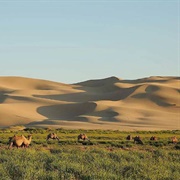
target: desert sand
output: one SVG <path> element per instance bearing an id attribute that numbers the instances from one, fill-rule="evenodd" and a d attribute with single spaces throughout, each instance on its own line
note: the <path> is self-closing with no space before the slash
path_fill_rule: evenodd
<path id="1" fill-rule="evenodd" d="M 101 79 L 91 80 L 74 84 L 66 84 L 44 80 L 20 77 L 0 77 L 0 127 L 5 127 L 22 125 L 26 127 L 50 127 L 57 128 L 80 129 L 100 129 L 125 130 L 180 130 L 180 77 L 170 77 L 154 76 L 145 78 L 133 80 L 123 80 L 116 77 L 112 77 Z"/>

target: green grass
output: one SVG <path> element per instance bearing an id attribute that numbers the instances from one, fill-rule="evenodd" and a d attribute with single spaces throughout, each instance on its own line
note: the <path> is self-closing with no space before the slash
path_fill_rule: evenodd
<path id="1" fill-rule="evenodd" d="M 180 143 L 174 144 L 170 143 L 170 137 L 176 135 L 179 140 L 180 138 L 180 131 L 159 131 L 149 132 L 150 131 L 129 132 L 96 130 L 65 130 L 63 129 L 55 130 L 33 129 L 25 129 L 24 131 L 0 130 L 0 174 L 1 180 L 81 180 L 143 180 L 176 180 L 180 179 Z M 7 149 L 8 138 L 14 134 L 33 135 L 31 146 L 27 149 L 21 149 L 14 148 L 10 150 Z M 134 135 L 139 135 L 143 138 L 144 145 L 134 144 L 133 141 L 126 141 L 125 137 L 129 134 Z M 83 143 L 77 141 L 77 135 L 82 132 L 86 133 L 91 141 Z M 60 142 L 53 140 L 46 141 L 46 137 L 49 132 L 56 132 L 60 138 Z M 158 141 L 153 142 L 148 139 L 153 135 L 158 136 Z"/>

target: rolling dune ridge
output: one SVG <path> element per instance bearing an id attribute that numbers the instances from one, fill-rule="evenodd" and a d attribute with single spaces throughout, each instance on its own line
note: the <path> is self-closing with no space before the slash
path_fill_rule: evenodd
<path id="1" fill-rule="evenodd" d="M 180 129 L 180 77 L 166 77 L 155 76 L 134 80 L 123 80 L 116 77 L 110 77 L 105 79 L 91 80 L 74 84 L 66 84 L 43 80 L 20 77 L 0 77 L 0 127 L 3 127 L 19 125 L 38 127 L 70 128 L 75 129 L 108 129 L 131 130 L 165 130 Z"/>

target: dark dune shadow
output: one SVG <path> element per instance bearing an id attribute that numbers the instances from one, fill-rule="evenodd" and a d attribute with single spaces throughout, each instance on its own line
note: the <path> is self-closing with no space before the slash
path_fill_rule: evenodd
<path id="1" fill-rule="evenodd" d="M 78 85 L 90 87 L 98 87 L 103 86 L 108 84 L 112 84 L 116 83 L 120 81 L 117 77 L 113 76 L 108 78 L 102 79 L 98 79 L 85 81 L 83 82 L 76 83 L 73 85 Z"/>
<path id="2" fill-rule="evenodd" d="M 150 85 L 144 90 L 148 93 L 151 93 L 159 90 L 160 88 L 158 86 Z"/>
<path id="3" fill-rule="evenodd" d="M 0 94 L 0 103 L 3 103 L 9 96 L 4 94 Z"/>
<path id="4" fill-rule="evenodd" d="M 151 77 L 147 78 L 143 78 L 134 80 L 120 80 L 121 83 L 130 83 L 134 84 L 143 83 L 150 83 L 148 82 L 153 83 L 164 83 L 169 81 L 170 80 L 180 80 L 180 77 L 167 77 L 168 78 L 170 79 L 165 79 L 166 77 L 163 77 L 157 76 L 157 78 L 163 78 L 161 79 L 151 79 Z"/>
<path id="5" fill-rule="evenodd" d="M 73 122 L 73 121 L 84 122 L 90 122 L 88 118 L 85 117 L 85 115 L 95 116 L 99 117 L 99 121 L 104 122 L 120 122 L 114 117 L 118 115 L 118 113 L 112 110 L 105 110 L 98 112 L 94 112 L 97 105 L 96 103 L 92 102 L 86 102 L 84 103 L 78 103 L 68 104 L 64 104 L 49 106 L 43 106 L 38 108 L 37 111 L 40 114 L 46 117 L 47 118 L 40 122 L 32 122 L 27 125 L 31 125 L 50 124 L 57 124 L 63 120 Z M 92 122 L 90 123 L 97 124 L 98 124 L 98 122 Z"/>
<path id="6" fill-rule="evenodd" d="M 106 110 L 99 111 L 91 113 L 92 116 L 96 116 L 101 117 L 97 120 L 104 122 L 119 122 L 119 120 L 115 117 L 119 115 L 119 113 L 115 111 L 110 109 L 106 109 Z"/>
<path id="7" fill-rule="evenodd" d="M 133 95 L 132 98 L 143 99 L 149 99 L 150 100 L 157 105 L 160 106 L 166 107 L 171 106 L 175 106 L 175 104 L 172 104 L 165 102 L 167 100 L 164 98 L 156 95 L 144 93 L 138 93 L 140 94 Z"/>
<path id="8" fill-rule="evenodd" d="M 37 111 L 40 114 L 47 117 L 49 119 L 71 119 L 83 114 L 87 114 L 93 112 L 95 109 L 97 105 L 97 104 L 93 102 L 85 102 L 87 103 L 82 103 L 64 104 L 48 106 L 43 106 L 38 108 Z"/>
<path id="9" fill-rule="evenodd" d="M 138 83 L 153 82 L 164 82 L 169 81 L 162 78 L 162 80 L 159 80 L 147 78 L 134 80 L 119 80 L 119 79 L 115 77 L 111 77 L 109 78 L 98 80 L 91 80 L 74 84 L 75 85 L 79 85 L 79 86 L 73 88 L 75 89 L 82 90 L 85 92 L 73 93 L 66 94 L 46 95 L 32 95 L 35 97 L 43 98 L 47 99 L 63 101 L 70 102 L 80 102 L 106 100 L 116 101 L 125 99 L 126 98 L 132 94 L 138 87 L 142 86 L 143 85 L 138 85 Z M 136 84 L 132 87 L 126 88 L 122 88 L 115 86 L 117 85 L 114 84 L 118 82 L 123 83 L 129 83 Z M 146 88 L 146 92 L 148 93 L 159 90 L 159 86 L 150 85 Z M 178 77 L 173 77 L 176 78 Z"/>
<path id="10" fill-rule="evenodd" d="M 9 97 L 11 97 L 7 94 L 10 93 L 15 92 L 13 91 L 0 91 L 0 103 L 2 103 Z"/>
<path id="11" fill-rule="evenodd" d="M 180 80 L 180 77 L 175 77 L 172 79 L 179 80 Z"/>
<path id="12" fill-rule="evenodd" d="M 119 115 L 119 113 L 110 109 L 107 109 L 105 110 L 94 112 L 90 115 L 97 116 L 99 116 L 102 117 L 97 120 L 104 121 L 115 122 L 119 122 L 115 117 Z"/>
<path id="13" fill-rule="evenodd" d="M 15 100 L 22 101 L 27 101 L 25 102 L 29 101 L 34 102 L 36 101 L 31 98 L 22 96 L 9 96 L 10 98 Z"/>
<path id="14" fill-rule="evenodd" d="M 149 82 L 162 83 L 166 82 L 170 80 L 180 80 L 180 77 L 172 76 L 167 77 L 165 76 L 166 77 L 160 76 L 152 76 L 143 78 L 128 80 L 123 80 L 118 78 L 114 76 L 111 77 L 103 79 L 99 79 L 91 80 L 86 81 L 72 84 L 73 85 L 80 85 L 90 87 L 95 87 L 104 86 L 106 84 L 112 84 L 120 82 L 121 83 L 130 83 L 134 84 L 143 83 Z"/>
<path id="15" fill-rule="evenodd" d="M 151 100 L 151 101 L 159 106 L 167 107 L 170 106 L 175 106 L 175 104 L 173 104 L 166 102 L 166 98 L 161 96 L 159 96 L 153 93 L 156 91 L 160 90 L 160 88 L 158 86 L 150 85 L 145 89 L 145 93 L 139 93 L 135 95 L 132 96 L 132 98 L 147 99 Z"/>
<path id="16" fill-rule="evenodd" d="M 139 86 L 134 86 L 136 87 L 126 88 L 122 88 L 117 91 L 113 92 L 105 93 L 98 94 L 100 93 L 94 93 L 86 91 L 87 92 L 74 93 L 66 94 L 48 95 L 32 95 L 35 97 L 43 98 L 47 99 L 63 101 L 70 102 L 79 102 L 83 101 L 84 102 L 91 101 L 108 100 L 115 101 L 122 100 L 126 98 L 134 92 Z"/>
<path id="17" fill-rule="evenodd" d="M 30 123 L 27 124 L 27 126 L 34 126 L 39 125 L 37 126 L 42 125 L 59 125 L 65 121 L 72 122 L 72 123 L 77 121 L 80 122 L 89 122 L 89 120 L 88 119 L 84 117 L 85 118 L 78 119 L 74 118 L 76 119 L 66 119 L 64 120 L 63 118 L 63 122 L 61 119 L 56 120 L 58 119 L 54 120 L 50 119 L 45 119 L 41 121 L 34 121 Z"/>
<path id="18" fill-rule="evenodd" d="M 84 117 L 79 117 L 82 115 L 88 114 L 93 112 L 95 109 L 97 105 L 96 103 L 92 102 L 85 102 L 87 103 L 82 103 L 64 104 L 48 106 L 44 106 L 37 108 L 37 112 L 47 118 L 40 122 L 32 122 L 27 125 L 31 125 L 50 124 L 58 124 L 58 121 L 64 120 L 69 121 L 73 121 L 88 122 L 88 119 Z"/>
<path id="19" fill-rule="evenodd" d="M 19 101 L 22 101 L 29 102 L 27 101 L 31 102 L 29 101 L 34 102 L 36 101 L 32 99 L 32 98 L 20 96 L 14 96 L 3 94 L 1 95 L 0 93 L 0 103 L 3 103 L 7 98 Z"/>
<path id="20" fill-rule="evenodd" d="M 174 106 L 175 106 L 175 103 L 171 104 L 172 103 L 164 102 L 166 101 L 165 98 L 159 97 L 154 95 L 154 96 L 151 97 L 150 100 L 157 104 L 157 105 L 165 107 Z"/>

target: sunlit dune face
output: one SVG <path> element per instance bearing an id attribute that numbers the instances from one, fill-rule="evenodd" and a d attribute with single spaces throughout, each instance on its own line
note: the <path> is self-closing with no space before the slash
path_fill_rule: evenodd
<path id="1" fill-rule="evenodd" d="M 35 79 L 16 77 L 0 77 L 0 126 L 22 125 L 29 126 L 40 126 L 45 127 L 47 126 L 84 129 L 118 129 L 122 130 L 151 129 L 180 129 L 180 124 L 178 124 L 180 115 L 180 91 L 179 87 L 180 81 L 179 77 L 153 77 L 135 80 L 124 80 L 114 77 L 96 80 L 92 80 L 71 85 L 48 81 Z"/>

